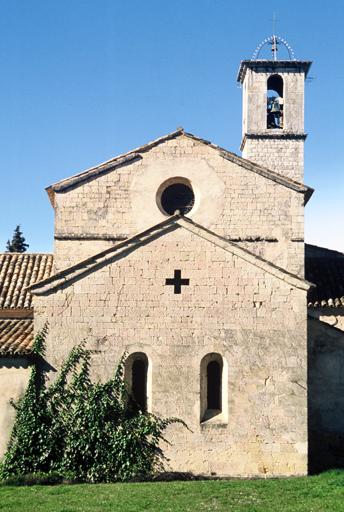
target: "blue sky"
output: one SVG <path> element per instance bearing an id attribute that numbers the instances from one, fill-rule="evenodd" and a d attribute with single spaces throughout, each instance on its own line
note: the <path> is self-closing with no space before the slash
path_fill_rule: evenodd
<path id="1" fill-rule="evenodd" d="M 250 58 L 257 44 L 272 32 L 272 12 L 277 14 L 277 34 L 287 38 L 298 58 L 314 60 L 310 73 L 312 80 L 306 82 L 306 130 L 309 134 L 305 152 L 305 182 L 317 190 L 306 209 L 306 241 L 344 251 L 343 203 L 344 191 L 344 107 L 343 94 L 344 2 L 338 0 L 318 1 L 290 0 L 274 4 L 268 1 L 192 0 L 177 0 L 170 2 L 159 0 L 29 0 L 0 0 L 0 169 L 1 177 L 0 200 L 0 251 L 5 249 L 6 240 L 11 237 L 16 224 L 20 223 L 32 252 L 53 251 L 53 212 L 44 189 L 48 185 L 182 126 L 189 131 L 238 153 L 241 136 L 241 91 L 235 82 L 240 59 Z"/>

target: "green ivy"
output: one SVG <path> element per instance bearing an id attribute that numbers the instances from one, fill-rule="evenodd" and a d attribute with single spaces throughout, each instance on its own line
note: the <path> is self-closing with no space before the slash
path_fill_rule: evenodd
<path id="1" fill-rule="evenodd" d="M 175 418 L 162 419 L 152 414 L 139 411 L 137 407 L 133 407 L 128 395 L 124 381 L 125 356 L 120 360 L 114 377 L 105 383 L 93 383 L 90 378 L 90 367 L 91 351 L 87 350 L 84 342 L 72 349 L 54 382 L 48 385 L 45 374 L 40 363 L 33 365 L 29 382 L 25 393 L 21 399 L 12 404 L 16 410 L 16 418 L 7 451 L 0 466 L 0 478 L 5 479 L 17 476 L 39 473 L 55 473 L 70 479 L 92 482 L 106 482 L 146 477 L 155 472 L 164 471 L 164 456 L 160 447 L 164 431 L 169 424 L 182 421 Z M 43 358 L 47 329 L 45 328 L 35 339 L 33 353 L 37 360 Z"/>

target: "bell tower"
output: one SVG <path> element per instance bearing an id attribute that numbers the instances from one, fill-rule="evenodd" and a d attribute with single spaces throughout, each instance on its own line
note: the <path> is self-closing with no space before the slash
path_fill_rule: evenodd
<path id="1" fill-rule="evenodd" d="M 262 42 L 257 48 L 250 60 L 241 61 L 237 79 L 243 86 L 243 107 L 241 151 L 243 157 L 297 181 L 303 182 L 304 154 L 304 143 L 306 136 L 304 129 L 304 83 L 311 65 L 311 61 L 296 60 L 289 44 L 283 38 L 273 35 Z M 260 55 L 267 45 L 271 45 L 272 58 L 262 59 Z M 282 49 L 286 54 L 286 58 L 279 60 L 276 53 Z"/>

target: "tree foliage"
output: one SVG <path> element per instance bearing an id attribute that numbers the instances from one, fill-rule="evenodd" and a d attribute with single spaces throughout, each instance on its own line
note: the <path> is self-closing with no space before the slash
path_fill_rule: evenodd
<path id="1" fill-rule="evenodd" d="M 39 364 L 33 366 L 30 379 L 25 393 L 20 400 L 12 404 L 16 410 L 16 418 L 7 451 L 0 468 L 0 476 L 4 479 L 17 476 L 35 473 L 56 473 L 69 478 L 92 482 L 126 480 L 141 477 L 146 477 L 154 472 L 161 472 L 164 468 L 164 456 L 159 446 L 164 439 L 163 432 L 169 424 L 181 421 L 174 418 L 162 419 L 152 414 L 144 413 L 131 405 L 124 381 L 125 356 L 121 359 L 113 378 L 104 383 L 93 383 L 90 378 L 90 352 L 82 343 L 72 349 L 54 382 L 48 385 Z M 35 339 L 33 350 L 35 357 L 43 356 L 46 333 L 45 328 Z"/>
<path id="2" fill-rule="evenodd" d="M 20 225 L 17 225 L 14 231 L 13 238 L 12 236 L 12 241 L 8 240 L 7 242 L 6 249 L 7 252 L 15 252 L 22 253 L 26 251 L 29 246 L 29 245 L 25 243 L 25 239 L 20 229 Z"/>

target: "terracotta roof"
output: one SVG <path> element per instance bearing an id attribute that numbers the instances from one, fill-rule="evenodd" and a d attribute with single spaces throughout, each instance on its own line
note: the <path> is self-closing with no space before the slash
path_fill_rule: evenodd
<path id="1" fill-rule="evenodd" d="M 8 253 L 0 253 L 0 355 L 22 355 L 30 353 L 32 347 L 33 339 L 32 295 L 26 288 L 31 284 L 39 280 L 46 278 L 52 274 L 53 256 L 52 254 Z"/>
<path id="2" fill-rule="evenodd" d="M 33 341 L 33 323 L 32 319 L 0 319 L 0 355 L 23 355 L 31 352 Z"/>
<path id="3" fill-rule="evenodd" d="M 316 288 L 309 290 L 308 295 L 308 305 L 311 307 L 344 307 L 344 254 L 337 251 L 308 244 L 305 245 L 305 274 L 306 278 L 316 284 Z"/>
<path id="4" fill-rule="evenodd" d="M 126 165 L 142 158 L 141 154 L 146 152 L 160 144 L 180 136 L 184 136 L 206 145 L 219 152 L 222 157 L 244 168 L 305 195 L 305 203 L 309 200 L 314 190 L 310 187 L 289 178 L 269 169 L 241 157 L 211 142 L 184 131 L 182 127 L 177 130 L 123 154 L 117 156 L 107 161 L 68 178 L 62 180 L 46 188 L 48 194 L 53 207 L 55 202 L 54 197 L 55 193 L 59 193 L 80 185 L 86 181 L 107 173 L 121 166 Z"/>
<path id="5" fill-rule="evenodd" d="M 260 257 L 241 247 L 235 243 L 229 241 L 198 224 L 186 217 L 177 214 L 160 223 L 155 225 L 148 229 L 112 246 L 107 249 L 88 258 L 41 281 L 31 285 L 30 289 L 33 294 L 42 295 L 53 292 L 61 286 L 67 286 L 77 280 L 81 279 L 86 275 L 118 259 L 125 257 L 131 252 L 146 244 L 160 236 L 180 227 L 188 230 L 200 237 L 214 244 L 272 275 L 296 287 L 307 291 L 312 284 Z"/>
<path id="6" fill-rule="evenodd" d="M 26 290 L 27 287 L 35 282 L 49 277 L 52 272 L 53 258 L 52 254 L 7 253 L 0 253 L 0 309 L 30 309 L 32 306 L 32 298 L 31 293 Z"/>

